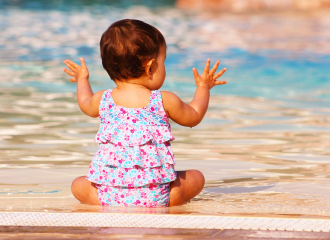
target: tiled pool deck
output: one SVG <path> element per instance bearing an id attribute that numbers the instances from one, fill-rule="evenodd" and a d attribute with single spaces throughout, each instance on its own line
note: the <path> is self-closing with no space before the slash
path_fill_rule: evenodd
<path id="1" fill-rule="evenodd" d="M 147 214 L 98 213 L 55 213 L 33 212 L 2 212 L 0 215 L 0 239 L 109 239 L 153 239 L 157 238 L 170 239 L 330 239 L 330 219 L 294 218 L 254 217 L 231 217 L 203 215 Z"/>

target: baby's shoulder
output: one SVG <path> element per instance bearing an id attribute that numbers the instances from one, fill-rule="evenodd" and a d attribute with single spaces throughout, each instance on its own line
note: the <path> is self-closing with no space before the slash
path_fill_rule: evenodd
<path id="1" fill-rule="evenodd" d="M 93 95 L 92 100 L 92 101 L 93 106 L 94 104 L 98 106 L 100 103 L 104 94 L 107 90 L 101 90 L 97 92 Z"/>
<path id="2" fill-rule="evenodd" d="M 171 110 L 176 109 L 178 105 L 178 104 L 182 104 L 182 102 L 180 98 L 175 94 L 171 92 L 167 91 L 161 91 L 162 100 L 164 109 L 167 115 L 167 116 L 171 116 L 170 115 Z"/>
<path id="3" fill-rule="evenodd" d="M 175 94 L 171 92 L 167 91 L 161 91 L 161 94 L 164 106 L 165 105 L 169 105 L 178 103 L 179 101 L 181 102 L 180 98 Z"/>
<path id="4" fill-rule="evenodd" d="M 94 94 L 96 99 L 101 100 L 105 92 L 107 92 L 108 94 L 109 90 L 101 90 L 99 91 Z"/>

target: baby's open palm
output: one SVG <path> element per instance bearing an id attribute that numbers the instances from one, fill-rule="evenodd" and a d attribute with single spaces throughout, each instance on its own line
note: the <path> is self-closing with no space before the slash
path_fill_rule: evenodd
<path id="1" fill-rule="evenodd" d="M 73 77 L 73 78 L 70 79 L 71 82 L 77 82 L 78 80 L 83 78 L 88 79 L 89 77 L 89 72 L 84 59 L 82 58 L 80 58 L 80 60 L 81 66 L 75 63 L 68 59 L 63 62 L 67 65 L 66 66 L 71 70 L 65 69 L 64 68 L 64 72 Z"/>
<path id="2" fill-rule="evenodd" d="M 210 68 L 210 59 L 207 59 L 207 61 L 203 72 L 200 76 L 196 68 L 193 68 L 193 72 L 195 80 L 196 85 L 197 87 L 199 86 L 206 87 L 210 89 L 214 87 L 216 85 L 222 85 L 228 83 L 225 81 L 217 81 L 218 78 L 222 76 L 227 69 L 225 68 L 222 69 L 219 73 L 215 74 L 216 71 L 219 65 L 220 61 L 218 60 L 215 64 L 211 70 L 209 70 Z"/>

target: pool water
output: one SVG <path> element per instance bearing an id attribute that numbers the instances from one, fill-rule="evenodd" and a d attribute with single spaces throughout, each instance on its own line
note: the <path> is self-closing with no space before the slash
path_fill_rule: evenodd
<path id="1" fill-rule="evenodd" d="M 78 5 L 83 2 L 77 0 L 66 6 L 50 1 L 44 6 L 42 1 L 17 1 L 16 5 L 0 2 L 0 119 L 0 211 L 77 211 L 216 214 L 330 216 L 330 103 L 330 83 L 328 71 L 330 64 L 330 18 L 329 12 L 321 11 L 310 13 L 274 13 L 242 14 L 195 12 L 177 9 L 172 0 L 154 6 L 153 1 L 124 1 L 128 4 L 106 3 L 98 0 L 94 4 Z M 113 83 L 102 68 L 99 55 L 99 39 L 104 30 L 113 22 L 123 18 L 137 18 L 154 25 L 164 34 L 168 45 L 166 65 L 167 77 L 162 90 L 173 91 L 189 103 L 195 91 L 192 67 L 202 70 L 208 57 L 214 62 L 219 59 L 222 66 L 228 69 L 223 78 L 228 84 L 212 88 L 210 106 L 203 123 L 192 129 L 172 124 L 173 133 L 176 139 L 172 144 L 176 159 L 176 170 L 199 169 L 206 175 L 206 185 L 202 193 L 183 206 L 157 209 L 124 209 L 82 205 L 71 196 L 70 185 L 75 176 L 86 175 L 92 157 L 97 147 L 93 140 L 98 128 L 98 119 L 89 118 L 80 112 L 75 99 L 75 84 L 70 82 L 63 72 L 63 60 L 68 58 L 75 61 L 84 56 L 89 67 L 92 86 L 95 91 L 114 87 Z"/>

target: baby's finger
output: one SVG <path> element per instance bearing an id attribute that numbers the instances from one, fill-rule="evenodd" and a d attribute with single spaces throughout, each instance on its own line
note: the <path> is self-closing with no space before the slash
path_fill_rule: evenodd
<path id="1" fill-rule="evenodd" d="M 72 60 L 67 59 L 65 62 L 68 67 L 72 70 L 74 70 L 78 68 L 79 66 L 79 65 L 71 61 Z"/>
<path id="2" fill-rule="evenodd" d="M 213 75 L 214 75 L 214 74 L 216 71 L 219 65 L 220 61 L 219 60 L 217 61 L 216 62 L 211 70 L 210 69 L 210 74 Z"/>
<path id="3" fill-rule="evenodd" d="M 74 76 L 74 73 L 71 71 L 64 68 L 64 70 L 63 68 L 64 72 L 71 76 Z"/>
<path id="4" fill-rule="evenodd" d="M 227 83 L 227 81 L 216 81 L 215 80 L 214 85 L 222 85 Z"/>
<path id="5" fill-rule="evenodd" d="M 64 61 L 64 62 L 66 65 L 70 70 L 75 71 L 76 69 L 76 68 L 68 63 L 69 62 Z"/>
<path id="6" fill-rule="evenodd" d="M 192 69 L 194 76 L 195 79 L 199 77 L 199 74 L 196 68 L 194 68 Z"/>
<path id="7" fill-rule="evenodd" d="M 225 73 L 227 69 L 225 68 L 223 68 L 220 72 L 214 75 L 213 78 L 215 80 L 220 77 Z"/>
<path id="8" fill-rule="evenodd" d="M 75 78 L 71 78 L 70 81 L 71 82 L 76 82 L 76 79 Z"/>
<path id="9" fill-rule="evenodd" d="M 87 68 L 84 58 L 80 58 L 81 66 L 82 67 L 87 69 Z"/>
<path id="10" fill-rule="evenodd" d="M 204 73 L 208 73 L 207 74 L 209 73 L 210 63 L 210 59 L 208 58 L 206 62 L 206 64 L 204 69 Z"/>
<path id="11" fill-rule="evenodd" d="M 72 70 L 73 70 L 71 66 L 67 61 L 66 59 L 65 61 L 62 62 L 66 65 L 66 66 Z"/>

